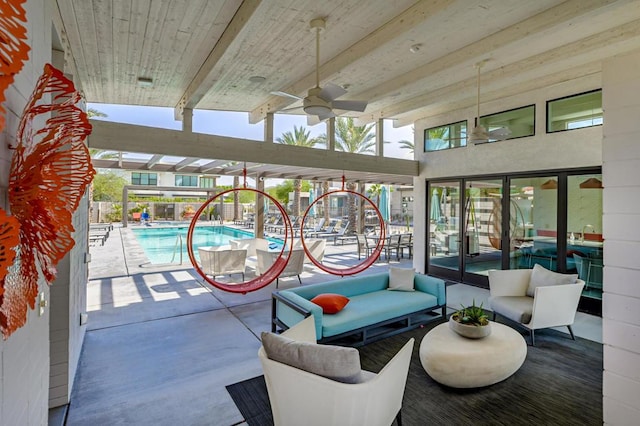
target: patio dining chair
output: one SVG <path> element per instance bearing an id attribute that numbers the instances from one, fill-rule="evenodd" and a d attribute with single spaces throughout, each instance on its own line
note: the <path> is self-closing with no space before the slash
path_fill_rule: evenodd
<path id="1" fill-rule="evenodd" d="M 358 257 L 359 261 L 363 252 L 364 252 L 366 257 L 369 257 L 373 251 L 376 245 L 369 245 L 369 238 L 364 234 L 356 233 L 357 247 L 358 253 Z"/>
<path id="2" fill-rule="evenodd" d="M 388 236 L 387 240 L 384 247 L 385 253 L 385 257 L 389 262 L 390 257 L 395 249 L 396 254 L 396 258 L 399 262 L 400 256 L 402 250 L 400 245 L 401 241 L 401 234 L 393 234 Z"/>
<path id="3" fill-rule="evenodd" d="M 401 234 L 400 236 L 400 240 L 398 244 L 398 248 L 400 256 L 404 258 L 404 253 L 405 249 L 408 250 L 408 257 L 412 259 L 413 243 L 412 238 L 412 234 Z"/>

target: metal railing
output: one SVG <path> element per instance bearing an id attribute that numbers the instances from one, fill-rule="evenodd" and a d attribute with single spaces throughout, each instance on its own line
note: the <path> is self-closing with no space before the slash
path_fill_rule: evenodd
<path id="1" fill-rule="evenodd" d="M 179 248 L 179 252 L 180 264 L 181 266 L 183 262 L 183 239 L 181 234 L 177 235 L 176 243 L 175 241 L 172 257 L 170 263 L 174 263 L 175 258 L 176 254 L 176 249 Z"/>

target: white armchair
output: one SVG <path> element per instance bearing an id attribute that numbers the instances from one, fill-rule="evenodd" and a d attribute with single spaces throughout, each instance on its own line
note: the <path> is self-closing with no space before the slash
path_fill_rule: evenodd
<path id="1" fill-rule="evenodd" d="M 232 249 L 247 249 L 247 257 L 256 256 L 256 249 L 264 250 L 268 250 L 270 242 L 268 240 L 260 238 L 248 238 L 244 239 L 230 240 L 229 243 Z"/>
<path id="2" fill-rule="evenodd" d="M 201 267 L 205 274 L 213 276 L 228 275 L 240 273 L 244 282 L 245 265 L 247 254 L 247 249 L 237 250 L 232 249 L 218 250 L 207 247 L 198 249 Z"/>
<path id="3" fill-rule="evenodd" d="M 305 243 L 309 252 L 310 252 L 311 256 L 319 262 L 322 262 L 323 260 L 326 248 L 326 240 L 319 238 L 305 238 Z M 302 243 L 300 239 L 295 239 L 293 244 L 294 249 L 304 249 Z M 312 263 L 308 256 L 305 256 L 305 263 Z"/>
<path id="4" fill-rule="evenodd" d="M 362 371 L 366 381 L 355 384 L 349 384 L 336 381 L 269 359 L 263 346 L 258 352 L 266 382 L 275 425 L 303 425 L 307 426 L 322 425 L 372 425 L 389 426 L 396 418 L 401 426 L 401 408 L 414 341 L 412 337 L 378 374 Z M 284 336 L 297 341 L 315 343 L 316 339 L 315 332 L 314 318 L 311 316 L 282 333 Z"/>
<path id="5" fill-rule="evenodd" d="M 554 273 L 536 265 L 534 269 L 494 270 L 489 270 L 489 280 L 490 294 L 489 301 L 490 307 L 493 312 L 493 320 L 499 314 L 524 326 L 530 331 L 532 345 L 536 346 L 534 330 L 543 328 L 567 326 L 572 339 L 576 340 L 571 327 L 574 321 L 581 293 L 585 282 L 572 275 Z M 530 285 L 531 279 L 534 272 L 543 276 L 547 280 L 541 285 Z M 557 283 L 553 284 L 548 281 L 556 279 Z"/>
<path id="6" fill-rule="evenodd" d="M 279 278 L 294 276 L 297 276 L 300 284 L 302 284 L 300 276 L 304 267 L 305 253 L 303 249 L 294 249 L 285 268 L 276 279 L 276 288 L 278 288 L 279 282 Z M 257 274 L 264 274 L 275 262 L 280 255 L 279 251 L 270 252 L 268 251 L 258 249 L 256 250 L 257 256 Z"/>

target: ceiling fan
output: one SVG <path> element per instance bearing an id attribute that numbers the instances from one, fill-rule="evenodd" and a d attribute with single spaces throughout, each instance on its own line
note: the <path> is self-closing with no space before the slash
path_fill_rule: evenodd
<path id="1" fill-rule="evenodd" d="M 511 135 L 511 131 L 506 127 L 501 127 L 496 129 L 488 130 L 479 123 L 480 119 L 480 71 L 482 67 L 490 59 L 485 59 L 474 64 L 477 70 L 477 114 L 475 118 L 475 126 L 469 136 L 469 141 L 475 144 L 481 144 L 490 142 L 492 140 L 505 140 Z"/>
<path id="2" fill-rule="evenodd" d="M 302 109 L 309 115 L 308 122 L 311 125 L 337 115 L 333 109 L 352 111 L 364 112 L 367 105 L 367 101 L 347 100 L 335 100 L 348 92 L 345 89 L 334 84 L 328 83 L 324 87 L 320 87 L 319 83 L 320 37 L 320 31 L 325 28 L 325 20 L 322 18 L 317 18 L 310 21 L 310 27 L 316 30 L 316 86 L 310 89 L 305 99 L 289 93 L 278 91 L 271 93 L 275 95 L 293 98 L 303 102 Z M 300 108 L 296 107 L 283 110 L 281 111 L 287 111 Z"/>

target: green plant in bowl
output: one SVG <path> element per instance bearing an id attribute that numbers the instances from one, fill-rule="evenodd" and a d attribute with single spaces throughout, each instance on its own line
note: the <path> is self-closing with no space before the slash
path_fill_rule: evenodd
<path id="1" fill-rule="evenodd" d="M 452 314 L 453 319 L 458 322 L 466 325 L 485 326 L 489 324 L 489 320 L 488 317 L 483 309 L 483 304 L 481 303 L 479 307 L 475 305 L 475 299 L 474 299 L 471 307 L 466 307 L 463 304 L 461 309 Z"/>

